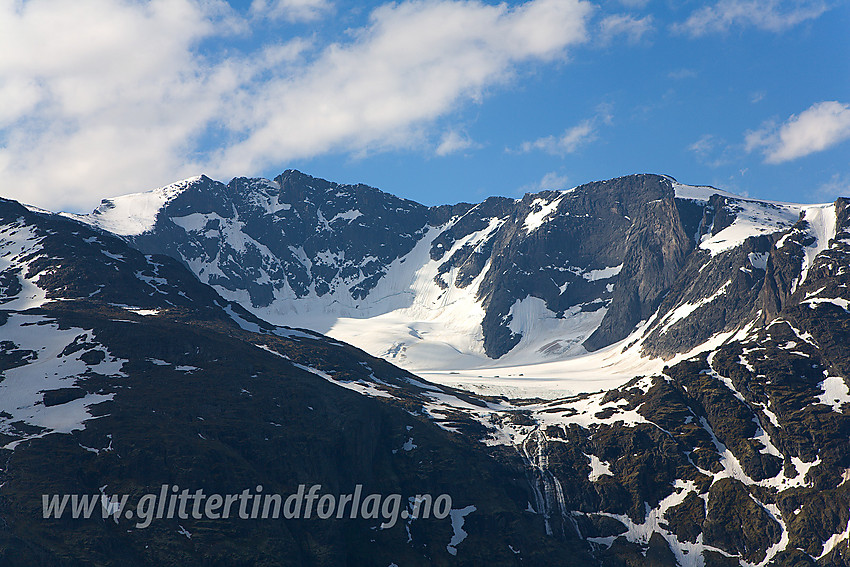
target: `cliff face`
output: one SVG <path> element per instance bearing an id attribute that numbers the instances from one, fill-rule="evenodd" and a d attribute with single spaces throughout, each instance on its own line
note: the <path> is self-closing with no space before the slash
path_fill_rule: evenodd
<path id="1" fill-rule="evenodd" d="M 627 232 L 624 259 L 611 302 L 600 326 L 583 345 L 590 350 L 595 350 L 623 339 L 633 332 L 638 323 L 648 319 L 656 310 L 663 296 L 675 283 L 694 244 L 685 232 L 671 191 L 668 195 L 660 199 L 647 202 L 641 210 Z"/>

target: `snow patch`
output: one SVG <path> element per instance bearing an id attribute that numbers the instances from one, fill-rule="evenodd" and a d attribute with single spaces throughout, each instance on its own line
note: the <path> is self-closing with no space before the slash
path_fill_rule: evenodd
<path id="1" fill-rule="evenodd" d="M 126 361 L 113 357 L 101 346 L 94 347 L 105 353 L 104 359 L 96 365 L 89 365 L 80 359 L 80 353 L 64 354 L 66 348 L 77 341 L 94 342 L 93 332 L 79 328 L 60 329 L 58 323 L 45 317 L 16 314 L 11 314 L 2 328 L 2 338 L 15 344 L 14 350 L 27 352 L 28 364 L 3 371 L 3 379 L 0 383 L 0 417 L 0 432 L 18 439 L 4 446 L 10 450 L 24 440 L 39 438 L 50 433 L 67 433 L 85 428 L 85 422 L 93 418 L 88 410 L 93 405 L 111 400 L 115 394 L 86 394 L 74 400 L 49 406 L 44 404 L 44 393 L 76 386 L 78 379 L 91 372 L 114 377 L 125 376 L 121 370 Z M 16 429 L 15 422 L 21 422 L 40 429 L 37 433 Z"/>
<path id="2" fill-rule="evenodd" d="M 714 293 L 708 297 L 702 298 L 693 303 L 687 303 L 677 306 L 674 310 L 670 311 L 666 317 L 662 320 L 663 326 L 660 333 L 667 333 L 674 324 L 688 317 L 699 308 L 712 302 L 725 293 L 732 280 L 728 280 Z"/>
<path id="3" fill-rule="evenodd" d="M 527 235 L 535 231 L 547 220 L 550 215 L 556 211 L 560 203 L 563 198 L 563 194 L 549 202 L 543 198 L 537 198 L 532 201 L 531 206 L 532 211 L 526 217 L 523 224 L 523 228 Z"/>
<path id="4" fill-rule="evenodd" d="M 842 413 L 842 409 L 843 404 L 850 402 L 850 390 L 843 377 L 837 376 L 827 376 L 820 385 L 822 392 L 818 397 L 819 403 L 830 406 L 835 412 Z"/>
<path id="5" fill-rule="evenodd" d="M 463 528 L 465 521 L 465 516 L 473 512 L 477 509 L 473 504 L 462 509 L 454 510 L 453 508 L 450 512 L 453 535 L 447 547 L 447 551 L 453 556 L 457 556 L 457 546 L 465 540 L 468 534 Z"/>
<path id="6" fill-rule="evenodd" d="M 612 476 L 610 468 L 610 463 L 600 460 L 596 455 L 590 454 L 592 455 L 584 455 L 589 458 L 591 470 L 587 478 L 592 482 L 596 482 L 601 476 Z"/>
<path id="7" fill-rule="evenodd" d="M 619 274 L 624 264 L 619 264 L 621 265 L 588 271 L 582 274 L 583 278 L 589 281 L 594 281 L 611 278 Z"/>
<path id="8" fill-rule="evenodd" d="M 327 222 L 332 223 L 338 219 L 347 220 L 349 224 L 355 219 L 361 216 L 364 216 L 362 212 L 356 209 L 352 209 L 343 213 L 339 213 Z"/>
<path id="9" fill-rule="evenodd" d="M 799 220 L 800 212 L 805 208 L 801 205 L 786 203 L 777 203 L 762 201 L 753 201 L 737 198 L 728 200 L 727 206 L 735 208 L 735 218 L 731 225 L 713 235 L 709 233 L 703 235 L 698 248 L 709 251 L 713 256 L 741 245 L 748 237 L 771 234 L 787 230 Z"/>
<path id="10" fill-rule="evenodd" d="M 105 200 L 90 215 L 79 215 L 65 214 L 63 215 L 122 236 L 133 236 L 142 234 L 153 229 L 158 215 L 162 208 L 194 184 L 201 180 L 201 176 L 197 176 L 160 188 L 146 192 L 131 194 Z"/>
<path id="11" fill-rule="evenodd" d="M 708 186 L 694 186 L 682 184 L 671 179 L 676 199 L 677 198 L 707 203 L 712 195 L 718 194 L 722 196 L 728 197 L 740 200 L 740 196 Z"/>
<path id="12" fill-rule="evenodd" d="M 808 304 L 811 309 L 815 309 L 819 304 L 832 304 L 842 308 L 845 311 L 850 312 L 850 301 L 842 298 L 812 298 L 801 301 L 801 304 Z"/>
<path id="13" fill-rule="evenodd" d="M 0 304 L 4 309 L 17 310 L 24 310 L 40 306 L 47 302 L 46 292 L 37 285 L 40 274 L 29 275 L 29 267 L 31 262 L 41 255 L 43 237 L 37 234 L 35 228 L 26 224 L 22 218 L 16 221 L 0 226 L 0 273 L 14 274 L 21 286 L 20 290 L 15 296 L 0 297 Z"/>
<path id="14" fill-rule="evenodd" d="M 757 253 L 753 252 L 748 254 L 748 258 L 751 264 L 754 268 L 762 270 L 766 270 L 769 253 Z"/>
<path id="15" fill-rule="evenodd" d="M 797 281 L 801 284 L 805 283 L 809 270 L 813 263 L 816 256 L 829 247 L 829 242 L 836 237 L 836 227 L 837 221 L 835 204 L 827 204 L 807 207 L 804 212 L 803 218 L 808 224 L 808 232 L 815 237 L 815 241 L 803 249 L 804 254 L 800 277 Z M 796 282 L 792 289 L 792 294 L 796 287 Z"/>
<path id="16" fill-rule="evenodd" d="M 548 358 L 581 355 L 588 351 L 581 345 L 601 323 L 607 309 L 601 308 L 591 311 L 582 311 L 581 306 L 574 306 L 560 318 L 546 307 L 545 301 L 536 297 L 528 296 L 522 300 L 518 300 L 510 307 L 508 328 L 514 333 L 522 336 L 519 343 L 510 351 L 509 359 L 516 362 L 525 361 L 530 362 Z"/>

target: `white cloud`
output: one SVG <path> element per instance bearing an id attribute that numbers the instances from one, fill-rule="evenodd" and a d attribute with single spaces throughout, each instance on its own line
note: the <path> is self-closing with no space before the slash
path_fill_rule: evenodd
<path id="1" fill-rule="evenodd" d="M 631 43 L 637 43 L 647 34 L 653 33 L 654 29 L 653 20 L 652 16 L 646 16 L 642 18 L 637 18 L 627 14 L 616 14 L 605 17 L 600 23 L 599 28 L 599 35 L 600 41 L 604 44 L 608 43 L 618 36 L 623 36 Z"/>
<path id="2" fill-rule="evenodd" d="M 673 32 L 699 37 L 715 33 L 723 33 L 734 27 L 742 28 L 751 27 L 767 31 L 776 32 L 784 31 L 801 23 L 819 17 L 828 9 L 826 4 L 819 0 L 719 0 L 717 3 L 697 9 L 683 22 L 672 25 Z"/>
<path id="3" fill-rule="evenodd" d="M 708 134 L 703 136 L 688 147 L 689 150 L 701 157 L 705 157 L 716 149 L 718 143 L 716 139 L 713 135 Z"/>
<path id="4" fill-rule="evenodd" d="M 337 150 L 371 150 L 415 144 L 422 137 L 419 128 L 465 101 L 482 99 L 484 89 L 507 79 L 516 64 L 533 59 L 552 59 L 563 55 L 565 47 L 585 40 L 585 22 L 591 10 L 590 4 L 571 0 L 535 0 L 511 9 L 504 4 L 493 6 L 475 2 L 450 2 L 446 0 L 385 5 L 373 12 L 369 26 L 358 31 L 352 44 L 333 44 L 298 75 L 269 82 L 245 109 L 244 122 L 249 125 L 242 141 L 227 148 L 212 160 L 224 171 L 251 171 L 273 162 Z"/>
<path id="5" fill-rule="evenodd" d="M 766 91 L 757 91 L 752 93 L 750 97 L 750 102 L 755 104 L 764 100 L 767 95 Z"/>
<path id="6" fill-rule="evenodd" d="M 568 182 L 568 176 L 559 174 L 556 172 L 550 172 L 545 174 L 538 184 L 539 188 L 542 190 L 550 189 L 551 190 L 561 190 L 565 189 Z"/>
<path id="7" fill-rule="evenodd" d="M 254 16 L 272 19 L 284 19 L 292 22 L 317 20 L 333 10 L 333 3 L 327 0 L 253 0 L 250 7 L 250 11 Z"/>
<path id="8" fill-rule="evenodd" d="M 542 151 L 555 155 L 564 155 L 575 152 L 581 147 L 597 139 L 598 135 L 598 126 L 600 122 L 610 125 L 612 121 L 612 116 L 609 105 L 603 104 L 597 108 L 597 115 L 565 130 L 560 136 L 547 136 L 531 141 L 525 141 L 520 146 L 519 151 L 525 153 L 536 151 Z"/>
<path id="9" fill-rule="evenodd" d="M 588 119 L 583 121 L 577 125 L 567 129 L 563 134 L 558 137 L 552 136 L 543 137 L 536 140 L 523 142 L 521 146 L 521 151 L 528 152 L 538 150 L 557 155 L 561 155 L 575 152 L 580 147 L 596 139 L 597 137 L 596 128 L 593 120 Z"/>
<path id="10" fill-rule="evenodd" d="M 729 164 L 732 160 L 731 155 L 734 149 L 727 144 L 726 141 L 711 134 L 707 134 L 702 136 L 695 142 L 688 146 L 688 150 L 695 154 L 695 155 L 700 162 L 714 168 Z"/>
<path id="11" fill-rule="evenodd" d="M 100 197 L 148 188 L 202 172 L 221 177 L 254 174 L 265 168 L 332 151 L 356 153 L 423 144 L 437 119 L 469 101 L 481 100 L 488 89 L 509 80 L 519 64 L 564 58 L 567 47 L 586 41 L 592 4 L 579 0 L 530 0 L 522 5 L 491 5 L 475 0 L 410 1 L 383 5 L 373 11 L 366 26 L 348 31 L 344 41 L 320 47 L 303 40 L 264 46 L 252 53 L 234 53 L 222 39 L 236 32 L 248 33 L 249 25 L 221 0 L 152 0 L 146 3 L 109 0 L 32 0 L 0 3 L 0 171 L 6 196 L 43 206 L 81 208 L 92 206 Z M 254 12 L 293 9 L 295 2 L 257 2 Z M 319 2 L 300 2 L 301 7 L 325 5 Z"/>
<path id="12" fill-rule="evenodd" d="M 793 160 L 817 152 L 825 150 L 850 138 L 850 105 L 831 100 L 815 104 L 798 115 L 793 115 L 781 125 L 766 123 L 758 130 L 747 132 L 745 137 L 747 151 L 760 149 L 765 157 L 765 162 L 775 164 Z"/>
<path id="13" fill-rule="evenodd" d="M 4 103 L 0 116 L 0 168 L 6 196 L 51 207 L 90 204 L 93 196 L 139 187 L 133 183 L 156 184 L 172 180 L 180 171 L 186 145 L 221 109 L 220 97 L 240 83 L 239 70 L 224 64 L 212 68 L 201 63 L 191 50 L 196 43 L 211 36 L 232 34 L 238 23 L 226 4 L 207 1 L 201 4 L 188 0 L 155 0 L 144 4 L 103 0 L 31 0 L 25 3 L 3 3 L 0 7 L 0 86 Z"/>
<path id="14" fill-rule="evenodd" d="M 440 143 L 435 150 L 436 155 L 440 156 L 444 156 L 468 149 L 480 147 L 479 145 L 470 138 L 465 132 L 461 132 L 457 130 L 449 130 L 443 134 Z"/>
<path id="15" fill-rule="evenodd" d="M 818 199 L 828 199 L 832 201 L 839 197 L 850 197 L 850 175 L 836 173 L 826 182 L 819 186 L 815 193 Z"/>
<path id="16" fill-rule="evenodd" d="M 519 187 L 518 194 L 535 193 L 546 190 L 562 190 L 566 188 L 569 181 L 569 177 L 553 171 L 547 173 L 538 181 Z"/>

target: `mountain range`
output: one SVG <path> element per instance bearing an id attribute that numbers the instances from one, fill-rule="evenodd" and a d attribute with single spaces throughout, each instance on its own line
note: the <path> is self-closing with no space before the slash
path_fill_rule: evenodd
<path id="1" fill-rule="evenodd" d="M 289 170 L 273 180 L 237 178 L 226 184 L 201 176 L 153 191 L 107 199 L 90 215 L 58 214 L 0 200 L 0 565 L 600 565 L 605 566 L 850 565 L 850 389 L 845 379 L 850 359 L 850 212 L 847 199 L 815 206 L 761 201 L 646 173 L 561 190 L 431 208 L 363 185 L 338 184 Z M 417 519 L 384 530 L 370 520 L 250 522 L 162 520 L 143 530 L 109 521 L 42 520 L 40 494 L 116 492 L 139 495 L 169 483 L 235 493 L 257 482 L 285 493 L 301 483 L 319 483 L 341 493 L 360 483 L 374 492 L 452 494 L 452 520 Z"/>

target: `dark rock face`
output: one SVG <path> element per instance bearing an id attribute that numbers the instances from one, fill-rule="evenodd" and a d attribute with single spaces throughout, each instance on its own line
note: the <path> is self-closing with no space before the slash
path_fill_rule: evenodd
<path id="1" fill-rule="evenodd" d="M 357 317 L 362 304 L 377 316 L 399 302 L 386 297 L 405 297 L 415 303 L 424 283 L 409 279 L 422 262 L 435 262 L 434 288 L 445 291 L 470 289 L 481 308 L 482 348 L 489 358 L 501 358 L 519 344 L 523 335 L 513 324 L 516 306 L 528 298 L 541 299 L 552 318 L 564 320 L 577 313 L 601 313 L 598 326 L 586 333 L 556 338 L 539 352 L 542 359 L 578 349 L 597 350 L 623 339 L 655 314 L 669 314 L 686 305 L 697 305 L 693 313 L 674 320 L 660 317 L 650 323 L 642 349 L 649 355 L 668 357 L 690 350 L 717 333 L 737 328 L 756 317 L 774 317 L 787 300 L 810 237 L 804 220 L 792 229 L 784 247 L 775 247 L 785 220 L 789 213 L 780 206 L 715 194 L 703 200 L 677 197 L 672 178 L 654 175 L 636 175 L 584 185 L 569 191 L 546 191 L 514 200 L 496 196 L 476 205 L 463 204 L 428 208 L 363 185 L 340 185 L 290 170 L 273 180 L 237 178 L 226 185 L 201 177 L 161 209 L 152 230 L 128 237 L 132 245 L 146 252 L 170 255 L 191 269 L 201 279 L 257 315 L 267 317 L 304 308 Z M 709 253 L 700 243 L 707 238 L 723 241 L 723 235 L 741 215 L 760 224 L 750 240 Z M 411 254 L 417 245 L 427 247 L 427 256 Z M 389 282 L 380 293 L 374 291 L 379 282 Z"/>
<path id="2" fill-rule="evenodd" d="M 91 298 L 108 303 L 132 305 L 142 308 L 153 308 L 165 304 L 177 308 L 219 309 L 225 304 L 214 291 L 201 283 L 169 256 L 151 256 L 129 247 L 123 240 L 108 233 L 99 232 L 57 216 L 35 214 L 16 202 L 0 199 L 0 216 L 4 221 L 3 240 L 9 242 L 23 241 L 23 245 L 10 246 L 13 250 L 22 252 L 13 257 L 13 265 L 4 270 L 0 275 L 14 281 L 0 297 L 0 305 L 7 304 L 22 293 L 21 279 L 36 280 L 48 298 Z"/>
<path id="3" fill-rule="evenodd" d="M 667 521 L 670 531 L 675 534 L 678 540 L 682 542 L 695 543 L 702 532 L 702 527 L 706 518 L 705 503 L 699 496 L 690 491 L 682 503 L 674 507 L 670 508 L 665 517 Z"/>
<path id="4" fill-rule="evenodd" d="M 427 226 L 429 211 L 424 206 L 386 194 L 364 185 L 340 185 L 288 170 L 274 180 L 235 178 L 227 185 L 202 177 L 167 205 L 158 217 L 153 231 L 134 238 L 134 245 L 145 251 L 169 254 L 191 267 L 214 265 L 214 273 L 197 273 L 205 282 L 232 291 L 247 290 L 251 307 L 267 307 L 275 299 L 275 290 L 290 289 L 290 297 L 304 297 L 312 292 L 320 298 L 339 286 L 346 286 L 355 300 L 364 297 L 385 272 L 387 264 L 409 252 Z"/>
<path id="5" fill-rule="evenodd" d="M 647 333 L 646 351 L 652 355 L 668 357 L 679 352 L 685 352 L 707 340 L 716 333 L 739 328 L 756 316 L 758 298 L 764 287 L 765 270 L 752 266 L 750 260 L 752 254 L 767 255 L 772 243 L 770 237 L 760 236 L 748 239 L 740 246 L 712 257 L 705 253 L 695 253 L 690 256 L 657 310 L 661 314 L 672 313 L 679 305 L 697 305 L 690 317 L 673 320 L 660 317 Z"/>
<path id="6" fill-rule="evenodd" d="M 675 282 L 688 254 L 693 246 L 685 232 L 671 190 L 666 197 L 646 203 L 626 235 L 626 253 L 613 298 L 600 326 L 584 344 L 591 351 L 623 339 L 633 331 L 637 323 L 650 317 L 655 311 L 663 295 Z"/>
<path id="7" fill-rule="evenodd" d="M 85 325 L 112 354 L 130 361 L 123 367 L 127 376 L 116 388 L 115 399 L 92 410 L 101 417 L 72 435 L 53 435 L 30 441 L 5 454 L 0 512 L 5 522 L 0 532 L 0 562 L 4 565 L 109 565 L 308 565 L 449 564 L 453 558 L 445 549 L 452 536 L 450 521 L 420 520 L 375 533 L 375 520 L 227 521 L 164 519 L 143 530 L 124 520 L 41 520 L 40 494 L 97 494 L 100 487 L 134 496 L 159 492 L 161 483 L 226 495 L 262 484 L 265 493 L 294 494 L 298 484 L 322 484 L 323 493 L 350 494 L 358 483 L 370 494 L 454 494 L 454 507 L 477 506 L 465 527 L 470 535 L 457 550 L 472 563 L 490 558 L 510 564 L 516 559 L 506 544 L 494 549 L 492 541 L 508 541 L 530 561 L 566 554 L 591 560 L 587 545 L 577 539 L 547 539 L 539 517 L 521 513 L 529 497 L 518 462 L 497 464 L 468 442 L 448 441 L 446 432 L 426 420 L 331 384 L 249 344 L 253 337 L 236 338 L 239 332 L 194 321 L 189 325 L 159 319 L 154 327 L 139 322 L 131 339 L 126 333 L 127 324 L 109 322 L 108 311 L 98 318 L 81 305 L 45 311 L 43 316 L 74 326 Z M 332 358 L 340 371 L 361 368 L 356 352 L 338 354 L 333 347 L 310 341 L 284 349 L 292 359 Z M 411 434 L 418 446 L 412 452 L 398 451 Z M 84 389 L 104 388 L 92 377 L 81 382 Z M 185 364 L 202 369 L 189 373 L 175 369 Z M 171 363 L 167 365 L 145 362 L 145 357 Z"/>
<path id="8" fill-rule="evenodd" d="M 490 357 L 497 358 L 508 352 L 520 339 L 509 330 L 511 305 L 528 296 L 543 298 L 548 309 L 562 318 L 570 308 L 593 310 L 609 305 L 613 296 L 606 286 L 615 281 L 614 298 L 620 284 L 616 274 L 596 279 L 585 276 L 592 271 L 623 265 L 629 255 L 629 242 L 650 237 L 652 223 L 668 225 L 671 219 L 662 219 L 664 212 L 647 203 L 666 196 L 672 203 L 672 189 L 668 180 L 659 176 L 643 175 L 589 184 L 562 195 L 556 192 L 546 192 L 526 196 L 516 204 L 514 213 L 499 230 L 489 254 L 491 265 L 478 291 L 486 313 L 482 324 L 485 350 Z M 529 215 L 556 201 L 557 207 L 540 227 L 530 232 L 525 229 Z M 603 346 L 620 339 L 611 334 L 584 344 Z M 656 298 L 639 297 L 639 302 Z M 645 284 L 644 288 L 652 288 L 654 284 Z M 634 230 L 635 223 L 644 227 Z"/>
<path id="9" fill-rule="evenodd" d="M 835 344 L 835 337 L 846 335 L 848 313 L 820 306 L 805 318 L 792 317 L 793 311 L 783 310 L 782 320 L 703 355 L 666 368 L 662 377 L 636 379 L 620 389 L 580 399 L 554 401 L 535 408 L 531 418 L 539 420 L 541 432 L 531 438 L 540 450 L 539 459 L 559 482 L 566 508 L 577 516 L 581 531 L 590 540 L 604 543 L 597 556 L 612 564 L 677 565 L 682 561 L 641 562 L 637 554 L 648 558 L 654 544 L 644 536 L 632 539 L 622 534 L 632 525 L 642 529 L 659 522 L 652 532 L 681 553 L 686 544 L 699 544 L 705 565 L 767 564 L 772 565 L 846 565 L 846 541 L 834 544 L 847 525 L 850 496 L 845 479 L 850 451 L 850 413 L 847 406 L 825 396 L 824 378 L 846 359 L 849 342 L 844 340 L 842 353 L 825 351 L 816 345 Z M 599 407 L 589 424 L 578 426 L 569 423 L 586 407 Z M 604 464 L 604 471 L 588 471 L 588 458 Z M 565 421 L 565 426 L 544 426 L 558 416 Z"/>
<path id="10" fill-rule="evenodd" d="M 665 369 L 662 378 L 637 380 L 605 395 L 597 419 L 582 431 L 570 430 L 571 440 L 593 439 L 593 445 L 573 443 L 606 464 L 608 473 L 591 480 L 593 491 L 581 488 L 588 481 L 563 473 L 563 493 L 573 495 L 572 509 L 582 510 L 592 527 L 600 515 L 640 526 L 653 512 L 660 521 L 656 530 L 675 550 L 678 544 L 701 542 L 704 565 L 768 564 L 773 565 L 848 565 L 846 531 L 850 498 L 847 487 L 850 390 L 846 382 L 850 316 L 846 310 L 849 220 L 843 198 L 835 204 L 835 236 L 820 242 L 826 248 L 808 261 L 804 249 L 816 246 L 817 241 L 803 232 L 815 228 L 805 219 L 791 228 L 782 246 L 776 247 L 777 239 L 760 236 L 749 239 L 739 248 L 713 257 L 730 267 L 723 279 L 735 292 L 724 307 L 730 311 L 744 297 L 755 311 L 762 304 L 764 273 L 770 275 L 774 255 L 797 259 L 796 274 L 789 278 L 778 312 L 760 326 L 757 322 L 715 348 Z M 612 538 L 605 552 L 628 564 L 635 556 L 634 541 L 617 535 L 617 530 L 588 528 L 592 538 Z M 565 457 L 558 470 L 581 469 L 586 460 L 552 447 L 548 462 Z M 692 287 L 715 278 L 709 264 L 689 277 Z M 585 401 L 563 401 L 558 406 L 567 421 Z M 742 270 L 742 258 L 751 254 L 767 263 L 749 266 L 752 273 Z M 630 410 L 638 413 L 649 423 L 631 423 Z M 700 314 L 706 325 L 712 325 L 711 309 Z M 638 552 L 648 554 L 650 546 L 644 538 Z M 553 438 L 562 435 L 550 427 L 546 435 Z M 682 293 L 677 282 L 668 294 Z M 551 422 L 552 403 L 543 415 Z M 727 319 L 718 322 L 715 331 L 730 323 Z M 800 273 L 802 263 L 808 267 L 805 279 Z M 587 493 L 605 497 L 588 501 Z M 793 274 L 788 260 L 784 269 Z M 659 310 L 663 315 L 668 296 Z"/>
<path id="11" fill-rule="evenodd" d="M 751 562 L 759 562 L 765 558 L 763 550 L 780 541 L 781 531 L 779 524 L 771 518 L 768 512 L 751 498 L 745 486 L 735 479 L 721 479 L 712 486 L 708 495 L 709 505 L 703 533 L 705 542 L 731 554 L 740 556 Z"/>

